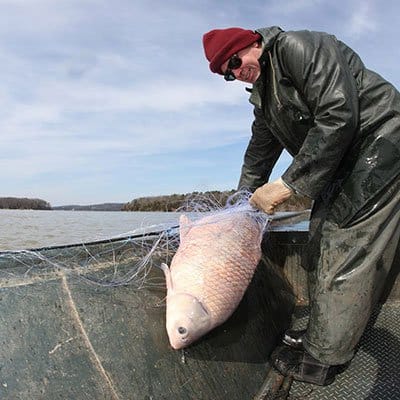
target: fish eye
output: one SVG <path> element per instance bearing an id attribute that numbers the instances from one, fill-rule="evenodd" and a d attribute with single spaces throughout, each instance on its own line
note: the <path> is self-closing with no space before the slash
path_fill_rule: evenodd
<path id="1" fill-rule="evenodd" d="M 187 329 L 181 326 L 181 327 L 178 328 L 179 335 L 180 334 L 185 334 L 187 331 Z"/>

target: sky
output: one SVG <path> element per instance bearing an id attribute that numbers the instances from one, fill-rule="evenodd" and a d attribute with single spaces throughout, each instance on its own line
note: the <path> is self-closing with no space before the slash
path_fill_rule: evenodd
<path id="1" fill-rule="evenodd" d="M 400 89 L 400 2 L 396 0 L 240 0 L 112 0 L 0 0 L 0 196 L 40 198 L 49 202 L 53 206 L 71 204 L 93 204 L 109 202 L 127 202 L 139 197 L 213 190 L 236 189 L 244 153 L 251 134 L 252 110 L 244 84 L 239 82 L 225 82 L 221 76 L 211 73 L 202 48 L 202 35 L 211 29 L 237 26 L 251 30 L 276 24 L 285 30 L 309 29 L 332 33 L 356 50 L 368 68 L 375 70 Z M 279 177 L 290 164 L 290 156 L 284 153 L 275 167 L 271 179 Z"/>

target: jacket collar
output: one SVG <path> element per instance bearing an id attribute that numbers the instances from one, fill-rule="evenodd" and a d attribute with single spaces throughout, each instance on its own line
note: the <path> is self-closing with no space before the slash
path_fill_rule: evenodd
<path id="1" fill-rule="evenodd" d="M 270 62 L 269 57 L 270 57 L 269 52 L 275 42 L 276 39 L 283 30 L 277 26 L 256 29 L 256 32 L 260 34 L 262 38 L 262 54 L 259 60 L 260 65 L 262 72 L 262 76 L 268 63 Z M 253 89 L 246 88 L 247 91 L 251 92 L 251 95 L 249 99 L 250 103 L 260 108 L 261 108 L 261 96 L 263 83 L 261 76 L 253 85 Z"/>
<path id="2" fill-rule="evenodd" d="M 271 26 L 273 27 L 260 28 L 255 30 L 255 32 L 259 33 L 261 35 L 263 44 L 263 49 L 266 50 L 270 50 L 273 45 L 275 41 L 279 34 L 284 31 L 279 27 L 277 26 Z"/>

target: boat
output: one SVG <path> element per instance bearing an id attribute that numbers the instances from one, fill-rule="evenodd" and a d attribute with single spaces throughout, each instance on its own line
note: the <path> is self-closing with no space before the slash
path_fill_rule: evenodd
<path id="1" fill-rule="evenodd" d="M 0 253 L 0 399 L 58 399 L 235 400 L 276 398 L 339 399 L 399 399 L 400 375 L 396 362 L 400 346 L 400 286 L 396 278 L 399 262 L 392 272 L 383 302 L 374 315 L 351 366 L 329 387 L 320 387 L 292 382 L 276 373 L 269 364 L 269 356 L 280 340 L 282 333 L 291 325 L 305 323 L 308 302 L 305 272 L 299 265 L 300 258 L 307 247 L 309 213 L 282 213 L 274 219 L 263 241 L 263 258 L 241 303 L 229 320 L 186 349 L 177 351 L 170 348 L 165 327 L 165 287 L 163 273 L 158 267 L 162 262 L 169 262 L 174 253 L 173 246 L 162 244 L 159 238 L 176 237 L 176 226 L 165 232 L 148 232 L 138 235 L 93 242 Z"/>

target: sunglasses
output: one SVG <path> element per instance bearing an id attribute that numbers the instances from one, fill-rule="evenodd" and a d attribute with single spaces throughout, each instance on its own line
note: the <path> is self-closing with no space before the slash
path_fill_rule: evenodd
<path id="1" fill-rule="evenodd" d="M 232 81 L 236 79 L 235 75 L 233 74 L 232 70 L 239 68 L 242 64 L 242 60 L 237 54 L 233 54 L 229 60 L 226 71 L 224 75 L 224 79 L 227 81 Z"/>

